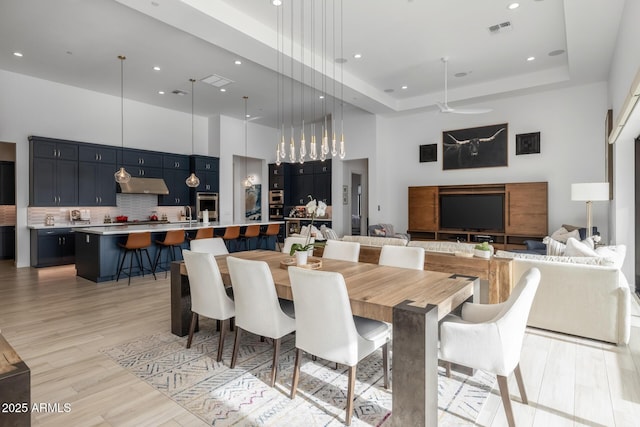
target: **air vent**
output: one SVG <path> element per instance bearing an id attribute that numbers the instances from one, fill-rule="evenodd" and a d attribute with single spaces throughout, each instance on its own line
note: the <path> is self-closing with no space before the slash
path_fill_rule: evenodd
<path id="1" fill-rule="evenodd" d="M 490 34 L 497 34 L 510 31 L 512 29 L 512 25 L 510 21 L 506 21 L 506 22 L 501 23 L 488 27 Z"/>
<path id="2" fill-rule="evenodd" d="M 176 90 L 178 89 L 174 90 L 173 89 L 172 93 L 180 96 L 183 96 L 188 94 L 188 92 L 180 90 Z"/>
<path id="3" fill-rule="evenodd" d="M 209 76 L 202 79 L 200 80 L 204 83 L 206 83 L 218 88 L 222 87 L 234 82 L 233 80 L 223 77 L 219 75 L 214 74 Z"/>

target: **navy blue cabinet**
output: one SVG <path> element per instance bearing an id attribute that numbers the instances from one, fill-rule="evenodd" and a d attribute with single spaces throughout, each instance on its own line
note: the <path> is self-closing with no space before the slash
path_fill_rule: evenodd
<path id="1" fill-rule="evenodd" d="M 303 164 L 275 165 L 270 165 L 269 185 L 270 189 L 285 189 L 285 206 L 303 205 L 309 202 L 309 194 L 316 200 L 325 202 L 327 205 L 331 205 L 331 160 L 323 161 L 310 161 Z M 283 182 L 284 188 L 278 188 Z"/>
<path id="2" fill-rule="evenodd" d="M 71 264 L 75 263 L 75 239 L 74 232 L 69 228 L 58 228 L 54 229 L 49 229 L 31 230 L 31 267 L 44 267 Z"/>
<path id="3" fill-rule="evenodd" d="M 78 145 L 74 143 L 60 142 L 54 139 L 35 137 L 30 137 L 30 169 L 32 174 L 30 182 L 30 206 L 78 206 Z"/>
<path id="4" fill-rule="evenodd" d="M 117 151 L 115 148 L 101 146 L 99 145 L 86 144 L 84 145 L 79 145 L 78 185 L 79 199 L 79 205 L 84 206 L 116 206 L 116 184 L 113 176 L 117 169 L 116 161 Z"/>
<path id="5" fill-rule="evenodd" d="M 191 158 L 191 171 L 193 171 L 200 180 L 200 185 L 196 188 L 194 192 L 219 192 L 219 158 L 214 157 L 193 155 Z"/>
<path id="6" fill-rule="evenodd" d="M 0 259 L 15 259 L 15 226 L 2 226 L 0 229 Z"/>
<path id="7" fill-rule="evenodd" d="M 160 196 L 158 204 L 162 206 L 182 206 L 190 204 L 190 188 L 186 185 L 185 180 L 190 174 L 189 168 L 190 164 L 189 156 L 173 154 L 163 154 L 163 178 L 169 190 L 169 194 Z"/>
<path id="8" fill-rule="evenodd" d="M 15 163 L 7 161 L 0 161 L 0 205 L 15 205 Z"/>

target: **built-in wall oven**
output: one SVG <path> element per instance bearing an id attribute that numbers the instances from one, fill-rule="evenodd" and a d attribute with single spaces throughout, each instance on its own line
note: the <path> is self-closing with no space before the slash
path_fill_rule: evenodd
<path id="1" fill-rule="evenodd" d="M 202 220 L 202 213 L 206 210 L 208 211 L 209 221 L 218 221 L 218 193 L 204 192 L 196 192 L 196 208 L 198 219 Z"/>
<path id="2" fill-rule="evenodd" d="M 284 218 L 284 190 L 269 190 L 269 220 L 280 220 Z"/>

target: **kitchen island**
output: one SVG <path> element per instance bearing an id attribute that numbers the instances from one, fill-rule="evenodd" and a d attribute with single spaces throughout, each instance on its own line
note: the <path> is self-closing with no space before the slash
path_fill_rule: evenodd
<path id="1" fill-rule="evenodd" d="M 125 243 L 129 234 L 133 233 L 150 232 L 152 244 L 148 249 L 151 260 L 155 259 L 157 248 L 153 242 L 157 240 L 161 241 L 167 231 L 176 230 L 183 230 L 187 236 L 194 236 L 198 229 L 205 228 L 214 228 L 214 235 L 222 235 L 227 227 L 240 225 L 241 229 L 251 225 L 259 225 L 266 228 L 270 224 L 283 224 L 283 221 L 250 221 L 230 223 L 211 222 L 207 224 L 195 222 L 166 223 L 135 225 L 113 225 L 73 228 L 75 239 L 75 258 L 77 275 L 97 283 L 116 279 L 118 263 L 122 255 L 122 251 L 118 243 Z M 271 237 L 260 248 L 265 249 L 275 249 L 275 237 Z M 169 270 L 168 262 L 166 266 L 159 266 L 156 272 Z M 190 247 L 187 238 L 181 247 L 186 248 Z M 145 258 L 143 262 L 148 262 Z"/>

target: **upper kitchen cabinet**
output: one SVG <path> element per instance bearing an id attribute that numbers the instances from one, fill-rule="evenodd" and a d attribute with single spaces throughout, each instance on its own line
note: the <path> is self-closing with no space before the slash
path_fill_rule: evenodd
<path id="1" fill-rule="evenodd" d="M 158 204 L 162 206 L 181 206 L 190 204 L 190 191 L 185 182 L 190 173 L 189 170 L 190 161 L 188 156 L 184 155 L 168 154 L 163 154 L 163 178 L 169 190 L 169 194 L 160 196 Z"/>
<path id="2" fill-rule="evenodd" d="M 15 163 L 7 161 L 0 161 L 0 205 L 15 205 Z"/>
<path id="3" fill-rule="evenodd" d="M 283 163 L 279 165 L 273 164 L 269 164 L 269 190 L 284 190 L 286 185 L 286 175 L 285 166 L 287 166 Z"/>
<path id="4" fill-rule="evenodd" d="M 150 168 L 163 168 L 163 153 L 144 150 L 128 149 L 123 149 L 121 156 L 121 164 L 125 166 L 138 166 Z"/>
<path id="5" fill-rule="evenodd" d="M 55 139 L 30 136 L 30 165 L 31 177 L 29 186 L 30 206 L 73 206 L 78 205 L 78 144 L 60 141 Z"/>
<path id="6" fill-rule="evenodd" d="M 219 158 L 206 156 L 191 155 L 190 158 L 191 166 L 190 170 L 195 173 L 200 180 L 200 185 L 194 190 L 197 192 L 219 192 Z"/>
<path id="7" fill-rule="evenodd" d="M 79 147 L 79 178 L 78 182 L 79 198 L 79 204 L 82 206 L 116 206 L 116 184 L 114 178 L 114 173 L 117 169 L 116 163 L 117 159 L 117 149 L 98 145 L 88 144 L 81 144 Z"/>

